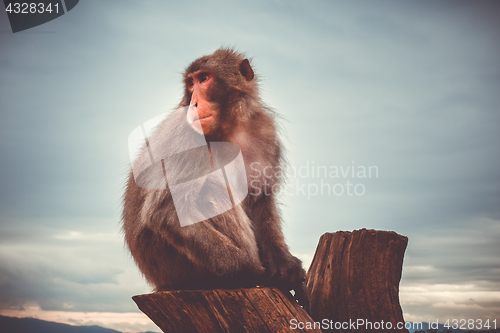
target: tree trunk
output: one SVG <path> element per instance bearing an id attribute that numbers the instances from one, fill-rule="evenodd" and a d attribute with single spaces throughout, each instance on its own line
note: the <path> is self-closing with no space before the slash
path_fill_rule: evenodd
<path id="1" fill-rule="evenodd" d="M 290 295 L 287 296 L 277 288 L 261 288 L 221 289 L 209 290 L 164 291 L 145 295 L 134 296 L 133 299 L 141 310 L 164 332 L 178 332 L 182 333 L 199 332 L 215 333 L 220 332 L 254 332 L 258 333 L 265 332 L 322 332 L 318 329 L 291 329 L 300 323 L 313 322 L 307 314 Z"/>
<path id="2" fill-rule="evenodd" d="M 326 319 L 330 322 L 330 329 L 322 332 L 409 332 L 403 327 L 397 330 L 398 325 L 404 325 L 404 321 L 401 307 L 399 303 L 399 284 L 401 276 L 404 253 L 409 239 L 394 232 L 361 229 L 350 232 L 325 233 L 321 237 L 315 255 L 307 275 L 307 283 L 310 293 L 311 303 L 310 310 L 312 318 L 318 321 Z M 388 329 L 387 325 L 391 325 L 392 329 Z M 360 324 L 353 327 L 353 323 Z"/>

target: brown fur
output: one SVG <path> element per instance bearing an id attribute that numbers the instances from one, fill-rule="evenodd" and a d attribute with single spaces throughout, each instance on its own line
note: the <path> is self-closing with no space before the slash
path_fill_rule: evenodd
<path id="1" fill-rule="evenodd" d="M 246 169 L 249 185 L 249 194 L 241 204 L 219 216 L 181 228 L 169 190 L 144 189 L 137 186 L 131 174 L 129 178 L 124 198 L 123 221 L 126 241 L 136 262 L 148 281 L 152 283 L 157 291 L 164 290 L 246 287 L 258 285 L 274 285 L 286 290 L 295 289 L 298 297 L 306 304 L 307 296 L 303 284 L 305 274 L 300 260 L 290 254 L 282 233 L 279 211 L 274 193 L 264 195 L 264 182 L 268 183 L 268 190 L 281 180 L 277 177 L 256 179 L 250 165 L 269 166 L 274 170 L 283 162 L 281 143 L 277 134 L 274 113 L 261 102 L 252 68 L 244 56 L 230 49 L 219 49 L 211 55 L 199 58 L 189 65 L 184 74 L 186 90 L 180 107 L 190 106 L 193 90 L 189 81 L 193 73 L 206 71 L 212 78 L 205 101 L 214 115 L 213 121 L 203 128 L 207 141 L 223 141 L 236 143 L 241 149 Z M 150 138 L 167 144 L 178 130 L 162 123 Z M 189 130 L 182 139 L 186 142 L 196 135 L 195 130 Z M 178 119 L 184 126 L 188 126 L 186 120 Z M 261 187 L 260 195 L 255 184 Z M 249 183 L 256 180 L 253 187 Z"/>

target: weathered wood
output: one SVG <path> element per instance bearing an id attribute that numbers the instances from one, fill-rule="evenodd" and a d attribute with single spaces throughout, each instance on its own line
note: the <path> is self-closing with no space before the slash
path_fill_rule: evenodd
<path id="1" fill-rule="evenodd" d="M 303 330 L 299 329 L 292 330 L 290 321 L 294 319 L 301 323 L 312 322 L 311 317 L 295 302 L 291 296 L 287 296 L 277 288 L 259 288 L 224 289 L 206 290 L 167 291 L 132 297 L 140 309 L 164 332 L 205 332 L 209 333 L 222 332 L 274 332 L 322 332 L 318 329 Z"/>
<path id="2" fill-rule="evenodd" d="M 307 283 L 310 293 L 311 304 L 310 311 L 312 318 L 318 321 L 325 319 L 334 323 L 356 322 L 359 318 L 379 326 L 382 320 L 386 326 L 389 321 L 392 325 L 392 330 L 383 329 L 367 326 L 358 327 L 354 332 L 409 332 L 405 329 L 399 330 L 395 329 L 398 322 L 404 322 L 402 311 L 399 301 L 399 284 L 401 276 L 404 253 L 409 239 L 394 232 L 361 229 L 350 232 L 327 233 L 321 236 L 315 255 L 307 275 Z M 351 332 L 350 327 L 346 329 L 344 324 L 344 329 L 323 330 L 323 332 Z"/>

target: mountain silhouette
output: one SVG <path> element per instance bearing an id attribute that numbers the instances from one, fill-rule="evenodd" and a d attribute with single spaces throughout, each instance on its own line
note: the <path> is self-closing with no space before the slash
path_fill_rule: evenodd
<path id="1" fill-rule="evenodd" d="M 104 328 L 99 326 L 75 326 L 59 323 L 46 321 L 33 318 L 19 318 L 0 316 L 0 333 L 121 333 L 121 332 L 111 329 Z"/>

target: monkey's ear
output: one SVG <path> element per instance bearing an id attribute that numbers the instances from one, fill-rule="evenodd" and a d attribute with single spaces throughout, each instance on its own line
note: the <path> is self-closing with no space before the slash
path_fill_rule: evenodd
<path id="1" fill-rule="evenodd" d="M 248 59 L 244 59 L 240 64 L 240 73 L 244 76 L 247 81 L 251 81 L 254 77 L 254 73 L 252 68 L 251 67 Z"/>

